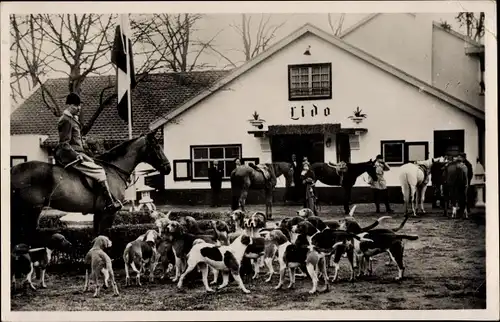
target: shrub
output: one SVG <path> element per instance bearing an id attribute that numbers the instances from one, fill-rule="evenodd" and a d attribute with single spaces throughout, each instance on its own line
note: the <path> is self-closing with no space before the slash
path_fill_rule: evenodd
<path id="1" fill-rule="evenodd" d="M 63 228 L 67 227 L 66 223 L 60 220 L 60 219 L 67 214 L 63 213 L 61 214 L 56 214 L 44 215 L 40 216 L 39 223 L 39 227 L 42 228 L 52 228 L 50 227 L 57 228 Z"/>

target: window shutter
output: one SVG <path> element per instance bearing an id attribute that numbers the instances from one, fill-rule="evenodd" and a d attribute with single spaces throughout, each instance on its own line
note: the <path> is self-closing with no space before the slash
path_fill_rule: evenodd
<path id="1" fill-rule="evenodd" d="M 175 160 L 173 161 L 174 181 L 187 181 L 192 179 L 192 171 L 191 160 L 187 159 L 182 159 L 180 160 Z"/>

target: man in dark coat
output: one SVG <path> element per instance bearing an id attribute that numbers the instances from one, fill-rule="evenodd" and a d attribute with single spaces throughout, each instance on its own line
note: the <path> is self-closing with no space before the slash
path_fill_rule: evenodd
<path id="1" fill-rule="evenodd" d="M 209 169 L 208 175 L 212 192 L 212 205 L 210 206 L 215 207 L 220 206 L 220 202 L 219 200 L 221 189 L 223 175 L 223 171 L 218 166 L 218 162 L 216 159 L 214 162 L 213 160 L 213 165 Z"/>
<path id="2" fill-rule="evenodd" d="M 296 202 L 301 199 L 299 195 L 301 192 L 303 184 L 302 185 L 301 174 L 302 168 L 298 161 L 297 162 L 296 155 L 292 153 L 291 159 L 291 163 L 293 171 L 293 178 L 294 186 L 289 188 L 289 198 L 286 199 Z"/>
<path id="3" fill-rule="evenodd" d="M 105 172 L 103 168 L 94 162 L 94 160 L 85 154 L 81 134 L 81 125 L 79 121 L 80 105 L 80 97 L 75 93 L 70 93 L 65 100 L 68 106 L 63 113 L 58 122 L 59 142 L 56 148 L 54 157 L 58 162 L 64 166 L 70 166 L 89 177 L 94 179 L 102 186 L 104 199 L 106 203 L 105 210 L 114 211 L 121 209 L 122 205 L 119 201 L 114 198 L 110 191 Z"/>
<path id="4" fill-rule="evenodd" d="M 466 153 L 460 153 L 459 155 L 459 159 L 463 162 L 467 169 L 468 180 L 468 184 L 467 199 L 468 200 L 467 207 L 468 212 L 470 212 L 470 205 L 475 203 L 474 202 L 475 198 L 474 193 L 474 189 L 471 189 L 471 188 L 470 184 L 473 177 L 473 170 L 472 165 L 467 159 Z"/>

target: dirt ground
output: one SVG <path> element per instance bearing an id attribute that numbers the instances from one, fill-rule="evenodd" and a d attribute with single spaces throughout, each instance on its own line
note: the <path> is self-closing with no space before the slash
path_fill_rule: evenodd
<path id="1" fill-rule="evenodd" d="M 486 308 L 485 238 L 484 213 L 475 212 L 469 220 L 459 219 L 453 220 L 443 217 L 441 212 L 433 211 L 427 204 L 427 214 L 409 220 L 401 232 L 419 235 L 418 241 L 406 241 L 404 262 L 406 267 L 405 278 L 401 283 L 393 281 L 398 272 L 395 266 L 385 266 L 388 255 L 382 254 L 374 259 L 374 276 L 352 282 L 348 282 L 349 272 L 347 259 L 341 260 L 340 281 L 331 285 L 329 292 L 312 295 L 307 294 L 312 285 L 310 279 L 297 279 L 296 288 L 287 290 L 288 276 L 283 290 L 274 290 L 279 278 L 276 273 L 270 283 L 265 283 L 264 271 L 258 280 L 245 283 L 251 294 L 243 294 L 232 281 L 226 289 L 207 295 L 200 279 L 187 282 L 183 291 L 179 292 L 171 281 L 150 284 L 144 279 L 142 287 L 124 287 L 124 271 L 118 269 L 115 273 L 120 293 L 120 297 L 113 297 L 111 289 L 103 290 L 100 299 L 92 298 L 92 292 L 82 293 L 84 276 L 72 273 L 47 275 L 47 288 L 25 293 L 15 292 L 11 297 L 11 310 L 16 311 L 65 311 L 178 310 L 276 310 L 395 309 L 480 309 Z M 366 226 L 377 218 L 370 206 L 361 205 L 356 213 L 359 222 Z M 323 207 L 321 217 L 341 219 L 341 207 Z M 276 207 L 275 219 L 290 216 L 297 207 Z M 392 217 L 379 226 L 390 228 L 398 226 L 403 218 L 401 214 Z M 324 287 L 321 281 L 318 287 Z M 396 211 L 400 210 L 396 204 Z"/>

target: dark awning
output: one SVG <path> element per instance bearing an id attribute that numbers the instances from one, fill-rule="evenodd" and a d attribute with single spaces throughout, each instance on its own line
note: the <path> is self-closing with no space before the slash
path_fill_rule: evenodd
<path id="1" fill-rule="evenodd" d="M 324 124 L 300 125 L 272 125 L 268 126 L 268 130 L 267 135 L 282 135 L 305 134 L 314 134 L 335 133 L 339 132 L 341 128 L 341 124 L 337 123 L 335 124 L 329 123 Z"/>

